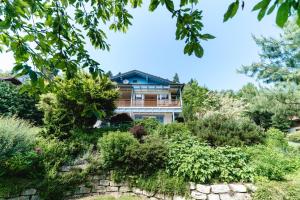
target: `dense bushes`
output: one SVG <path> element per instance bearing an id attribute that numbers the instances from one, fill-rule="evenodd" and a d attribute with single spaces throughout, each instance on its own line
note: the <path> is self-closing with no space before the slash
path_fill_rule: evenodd
<path id="1" fill-rule="evenodd" d="M 42 122 L 42 114 L 41 112 L 37 110 L 36 106 L 37 100 L 33 97 L 30 96 L 26 93 L 20 93 L 19 87 L 7 82 L 0 81 L 0 115 L 5 116 L 16 116 L 19 118 L 23 119 L 28 120 L 32 123 L 37 124 L 41 124 Z"/>
<path id="2" fill-rule="evenodd" d="M 242 148 L 237 148 L 223 147 L 213 148 L 205 145 L 198 142 L 195 138 L 192 137 L 181 141 L 174 141 L 170 142 L 169 149 L 168 161 L 167 166 L 167 171 L 171 174 L 176 176 L 183 177 L 187 180 L 192 181 L 205 183 L 209 182 L 220 181 L 248 181 L 252 179 L 252 171 L 248 166 L 250 159 L 249 155 L 243 152 Z"/>
<path id="3" fill-rule="evenodd" d="M 246 118 L 235 119 L 233 118 L 229 118 L 219 114 L 215 114 L 193 122 L 188 123 L 189 128 L 193 134 L 200 138 L 204 141 L 213 146 L 223 146 L 227 145 L 231 146 L 235 146 L 252 145 L 261 143 L 265 140 L 265 135 L 262 129 L 253 123 L 253 122 Z"/>
<path id="4" fill-rule="evenodd" d="M 41 95 L 41 99 L 38 105 L 39 109 L 44 112 L 44 121 L 46 129 L 45 133 L 63 139 L 70 137 L 70 131 L 76 129 L 82 129 L 91 128 L 95 123 L 97 119 L 102 119 L 111 116 L 115 107 L 114 99 L 115 101 L 119 95 L 115 85 L 105 76 L 93 78 L 89 75 L 82 72 L 78 74 L 72 79 L 67 79 L 57 78 L 54 83 L 54 88 L 51 93 Z"/>
<path id="5" fill-rule="evenodd" d="M 154 173 L 156 171 L 165 167 L 165 164 L 167 160 L 167 149 L 164 143 L 161 139 L 157 138 L 153 138 L 146 140 L 146 143 L 132 145 L 127 148 L 126 151 L 124 158 L 125 170 L 128 172 L 133 172 L 136 174 L 150 175 Z"/>
<path id="6" fill-rule="evenodd" d="M 35 151 L 34 152 L 35 139 L 38 129 L 33 127 L 26 121 L 14 118 L 1 117 L 0 120 L 0 169 L 1 167 L 0 176 L 3 175 L 15 174 L 20 176 L 30 172 L 35 165 L 37 161 L 37 155 Z"/>
<path id="7" fill-rule="evenodd" d="M 287 174 L 291 173 L 297 170 L 300 166 L 300 159 L 297 151 L 291 147 L 288 147 L 287 142 L 284 137 L 284 133 L 276 129 L 271 129 L 267 131 L 266 145 L 255 145 L 257 146 L 247 148 L 247 152 L 251 155 L 252 162 L 250 163 L 251 169 L 252 167 L 256 176 L 261 176 L 266 178 L 270 180 L 283 180 Z"/>
<path id="8" fill-rule="evenodd" d="M 120 167 L 124 167 L 124 156 L 127 148 L 131 145 L 137 145 L 138 141 L 134 138 L 132 134 L 127 132 L 111 132 L 106 135 L 102 137 L 99 141 L 98 147 L 100 148 L 102 164 L 107 168 L 114 169 Z"/>
<path id="9" fill-rule="evenodd" d="M 137 139 L 134 138 L 132 134 L 125 132 L 111 132 L 99 139 L 99 144 L 101 155 L 101 159 L 103 166 L 107 169 L 117 169 L 127 174 L 141 174 L 148 175 L 159 169 L 163 168 L 165 164 L 166 159 L 167 151 L 163 142 L 157 138 L 151 138 L 147 140 L 143 143 L 139 143 Z"/>

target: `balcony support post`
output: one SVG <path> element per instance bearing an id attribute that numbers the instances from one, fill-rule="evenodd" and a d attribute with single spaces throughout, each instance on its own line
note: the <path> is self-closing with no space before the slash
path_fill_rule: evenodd
<path id="1" fill-rule="evenodd" d="M 181 88 L 179 89 L 180 93 L 180 107 L 182 107 L 182 95 Z"/>

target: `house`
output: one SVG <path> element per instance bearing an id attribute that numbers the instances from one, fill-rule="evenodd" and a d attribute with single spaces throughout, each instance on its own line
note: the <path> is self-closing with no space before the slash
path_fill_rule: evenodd
<path id="1" fill-rule="evenodd" d="M 176 84 L 169 80 L 160 77 L 136 70 L 134 70 L 124 73 L 120 73 L 117 75 L 110 78 L 117 83 L 120 93 L 120 99 L 116 102 L 117 106 L 116 113 L 127 113 L 132 119 L 155 118 L 159 121 L 165 124 L 173 122 L 178 116 L 182 111 L 182 90 L 185 84 Z"/>
<path id="2" fill-rule="evenodd" d="M 300 118 L 295 116 L 290 119 L 292 122 L 290 127 L 288 131 L 290 133 L 300 131 Z"/>

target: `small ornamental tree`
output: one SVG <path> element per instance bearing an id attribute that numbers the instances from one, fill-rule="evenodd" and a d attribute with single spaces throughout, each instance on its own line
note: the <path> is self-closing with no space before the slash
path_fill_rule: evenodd
<path id="1" fill-rule="evenodd" d="M 40 109 L 44 112 L 44 120 L 48 133 L 59 134 L 55 136 L 67 135 L 73 129 L 78 128 L 83 129 L 92 127 L 98 119 L 103 119 L 112 115 L 115 108 L 115 104 L 114 101 L 118 98 L 119 94 L 115 84 L 106 76 L 93 78 L 92 76 L 82 72 L 77 74 L 75 78 L 71 79 L 60 78 L 56 78 L 52 92 L 47 94 L 41 95 L 41 99 L 38 105 Z"/>

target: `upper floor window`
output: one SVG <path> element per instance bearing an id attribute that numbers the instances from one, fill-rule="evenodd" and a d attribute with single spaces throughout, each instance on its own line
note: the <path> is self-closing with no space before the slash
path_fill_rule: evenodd
<path id="1" fill-rule="evenodd" d="M 136 100 L 142 100 L 143 99 L 143 95 L 141 94 L 136 94 L 135 97 Z"/>
<path id="2" fill-rule="evenodd" d="M 134 83 L 135 83 L 139 82 L 136 80 L 131 81 Z"/>
<path id="3" fill-rule="evenodd" d="M 167 100 L 169 95 L 167 94 L 160 94 L 159 99 L 162 100 Z"/>

